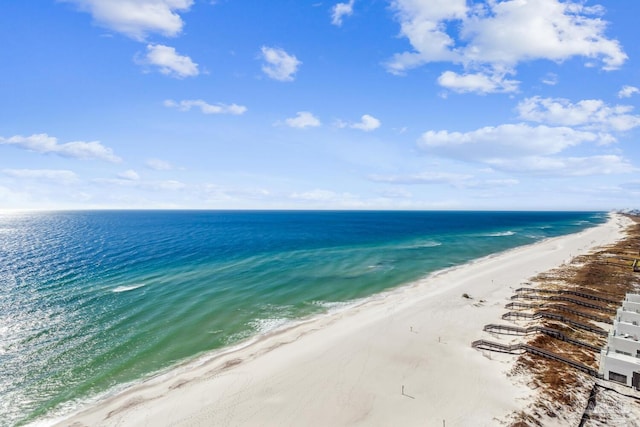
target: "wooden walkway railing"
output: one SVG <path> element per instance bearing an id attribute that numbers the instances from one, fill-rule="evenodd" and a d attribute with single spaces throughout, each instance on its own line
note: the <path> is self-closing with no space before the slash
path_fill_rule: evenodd
<path id="1" fill-rule="evenodd" d="M 602 336 L 608 336 L 608 332 L 596 326 L 574 321 L 575 320 L 570 319 L 558 314 L 544 311 L 538 311 L 534 313 L 515 312 L 511 311 L 502 315 L 502 319 L 507 320 L 514 319 L 521 319 L 536 320 L 542 318 L 557 320 L 568 324 L 580 329 L 595 333 Z"/>
<path id="2" fill-rule="evenodd" d="M 472 347 L 481 350 L 485 350 L 513 354 L 521 354 L 526 352 L 552 360 L 558 361 L 569 365 L 579 370 L 595 377 L 599 376 L 598 371 L 590 367 L 549 351 L 526 344 L 517 344 L 507 345 L 485 340 L 477 340 L 472 343 Z"/>
<path id="3" fill-rule="evenodd" d="M 620 305 L 621 302 L 593 295 L 588 293 L 570 290 L 555 290 L 543 289 L 529 288 L 523 287 L 515 290 L 516 293 L 526 292 L 533 293 L 561 294 L 578 296 L 587 299 L 608 303 L 618 305 Z"/>
<path id="4" fill-rule="evenodd" d="M 581 306 L 590 308 L 612 314 L 616 314 L 616 310 L 579 300 L 572 298 L 559 295 L 544 296 L 538 295 L 534 295 L 526 293 L 517 293 L 510 298 L 513 300 L 519 299 L 536 300 L 561 301 L 570 302 Z"/>
<path id="5" fill-rule="evenodd" d="M 564 312 L 573 314 L 577 316 L 597 321 L 598 322 L 612 324 L 613 320 L 609 318 L 602 317 L 576 310 L 570 308 L 562 304 L 542 303 L 526 303 L 514 301 L 509 303 L 505 305 L 505 308 L 510 309 L 516 309 L 520 308 L 525 309 L 533 309 L 544 308 L 553 309 Z"/>
<path id="6" fill-rule="evenodd" d="M 509 325 L 489 324 L 484 326 L 484 331 L 492 333 L 505 333 L 502 331 L 506 331 L 520 335 L 528 335 L 534 333 L 542 333 L 565 342 L 567 342 L 593 351 L 599 353 L 601 348 L 569 337 L 555 329 L 546 327 L 534 326 L 525 328 Z"/>

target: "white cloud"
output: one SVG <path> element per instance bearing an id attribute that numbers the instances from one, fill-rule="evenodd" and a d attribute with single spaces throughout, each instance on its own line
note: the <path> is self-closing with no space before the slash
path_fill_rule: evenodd
<path id="1" fill-rule="evenodd" d="M 272 193 L 270 191 L 262 188 L 232 188 L 210 183 L 209 184 L 205 184 L 201 187 L 202 199 L 208 202 L 221 202 L 219 201 L 227 202 L 245 200 L 262 200 L 269 197 Z"/>
<path id="2" fill-rule="evenodd" d="M 584 142 L 594 142 L 598 140 L 598 135 L 591 132 L 577 131 L 568 127 L 550 127 L 542 125 L 533 127 L 525 124 L 506 124 L 494 127 L 489 126 L 465 133 L 444 131 L 429 131 L 424 133 L 419 142 L 419 146 L 427 150 L 456 158 L 479 161 L 488 161 L 492 159 L 509 158 L 527 156 L 556 154 L 570 147 L 578 145 Z"/>
<path id="3" fill-rule="evenodd" d="M 542 83 L 543 83 L 550 86 L 555 86 L 558 82 L 558 78 L 557 74 L 553 73 L 548 73 L 541 79 Z"/>
<path id="4" fill-rule="evenodd" d="M 8 207 L 16 207 L 23 208 L 29 206 L 33 200 L 28 193 L 20 191 L 0 185 L 0 200 L 2 203 L 3 208 Z M 37 201 L 41 202 L 41 199 Z"/>
<path id="5" fill-rule="evenodd" d="M 320 207 L 334 207 L 338 206 L 342 208 L 360 208 L 366 206 L 366 202 L 362 201 L 356 196 L 347 192 L 340 193 L 328 190 L 318 189 L 302 192 L 296 192 L 289 195 L 289 198 L 293 200 L 303 201 L 307 204 Z"/>
<path id="6" fill-rule="evenodd" d="M 381 196 L 385 198 L 400 199 L 405 199 L 412 198 L 413 194 L 409 191 L 403 188 L 391 187 L 393 188 L 387 188 L 382 190 L 378 192 Z"/>
<path id="7" fill-rule="evenodd" d="M 601 100 L 582 100 L 574 104 L 567 99 L 532 97 L 521 101 L 517 107 L 520 118 L 530 121 L 566 126 L 576 126 L 585 129 L 596 129 L 606 131 L 627 131 L 636 127 L 640 126 L 640 116 L 628 114 L 634 109 L 630 106 L 608 106 Z"/>
<path id="8" fill-rule="evenodd" d="M 147 53 L 142 63 L 159 67 L 160 73 L 177 78 L 193 77 L 199 74 L 198 64 L 193 62 L 190 57 L 181 55 L 176 52 L 175 48 L 158 44 L 149 44 L 147 47 Z"/>
<path id="9" fill-rule="evenodd" d="M 177 191 L 185 189 L 188 186 L 182 182 L 175 180 L 165 180 L 163 181 L 158 181 L 146 182 L 143 187 L 143 188 L 154 191 Z"/>
<path id="10" fill-rule="evenodd" d="M 148 34 L 156 33 L 166 36 L 176 36 L 181 32 L 184 24 L 178 12 L 187 12 L 193 4 L 193 0 L 61 0 L 78 5 L 80 9 L 91 14 L 97 24 L 128 36 L 137 40 L 144 40 Z"/>
<path id="11" fill-rule="evenodd" d="M 414 52 L 406 52 L 394 55 L 393 59 L 387 64 L 388 70 L 395 74 L 402 74 L 408 69 L 416 67 L 432 61 L 451 61 L 458 62 L 461 58 L 453 49 L 456 41 L 446 33 L 446 29 L 443 23 L 448 20 L 462 20 L 467 14 L 466 0 L 435 0 L 419 2 L 414 0 L 394 0 L 390 3 L 397 13 L 397 18 L 400 22 L 401 28 L 401 34 L 407 38 L 414 49 Z"/>
<path id="12" fill-rule="evenodd" d="M 482 94 L 501 92 L 514 92 L 517 90 L 519 81 L 505 79 L 503 75 L 489 75 L 481 73 L 468 73 L 463 75 L 450 71 L 444 71 L 437 80 L 441 86 L 459 93 L 463 93 L 474 92 Z"/>
<path id="13" fill-rule="evenodd" d="M 340 196 L 332 191 L 319 189 L 315 189 L 310 191 L 298 193 L 292 193 L 290 198 L 297 199 L 315 201 L 330 201 L 335 199 Z"/>
<path id="14" fill-rule="evenodd" d="M 473 175 L 451 173 L 447 172 L 424 172 L 416 174 L 399 176 L 397 175 L 384 176 L 380 175 L 374 175 L 369 178 L 375 182 L 394 184 L 446 184 L 458 187 L 463 183 L 473 178 Z"/>
<path id="15" fill-rule="evenodd" d="M 639 88 L 633 86 L 625 85 L 618 93 L 618 97 L 621 98 L 628 98 L 635 94 L 636 94 L 640 93 L 640 89 L 637 89 Z"/>
<path id="16" fill-rule="evenodd" d="M 520 184 L 519 180 L 511 178 L 506 178 L 504 179 L 490 179 L 476 185 L 476 187 L 492 188 L 495 187 L 510 187 L 515 186 Z"/>
<path id="17" fill-rule="evenodd" d="M 361 117 L 361 122 L 357 123 L 351 125 L 352 128 L 361 130 L 366 131 L 371 131 L 376 129 L 381 126 L 381 122 L 376 118 L 370 115 L 366 114 Z"/>
<path id="18" fill-rule="evenodd" d="M 401 27 L 400 34 L 407 38 L 414 50 L 394 55 L 387 65 L 388 70 L 395 74 L 404 74 L 407 70 L 432 62 L 444 61 L 459 64 L 466 70 L 463 75 L 446 74 L 440 77 L 441 82 L 467 89 L 479 88 L 483 94 L 489 91 L 512 91 L 517 81 L 508 81 L 508 86 L 498 84 L 492 87 L 491 77 L 515 72 L 515 68 L 520 62 L 543 59 L 558 62 L 577 56 L 600 61 L 605 70 L 617 69 L 628 59 L 617 40 L 608 39 L 605 35 L 606 23 L 598 15 L 603 12 L 602 8 L 588 7 L 579 2 L 554 0 L 521 0 L 487 1 L 467 8 L 467 0 L 392 0 Z"/>
<path id="19" fill-rule="evenodd" d="M 98 141 L 87 142 L 79 141 L 64 143 L 59 143 L 57 139 L 46 134 L 36 134 L 26 137 L 18 135 L 8 138 L 4 138 L 0 137 L 0 145 L 13 145 L 27 150 L 45 154 L 56 154 L 65 157 L 80 159 L 94 159 L 105 160 L 111 162 L 119 162 L 122 160 L 115 155 L 111 149 L 104 146 Z"/>
<path id="20" fill-rule="evenodd" d="M 262 67 L 262 71 L 271 78 L 280 81 L 290 81 L 294 80 L 294 76 L 302 62 L 297 59 L 294 55 L 290 55 L 282 49 L 263 46 L 261 49 L 262 54 L 262 58 L 265 62 Z"/>
<path id="21" fill-rule="evenodd" d="M 171 100 L 165 100 L 163 104 L 165 107 L 176 108 L 182 111 L 188 111 L 194 107 L 200 109 L 203 114 L 226 114 L 239 115 L 243 114 L 247 111 L 247 107 L 235 104 L 225 104 L 221 103 L 215 104 L 210 104 L 202 100 L 183 100 L 178 102 Z"/>
<path id="22" fill-rule="evenodd" d="M 537 174 L 561 176 L 580 176 L 603 175 L 634 173 L 636 170 L 628 160 L 616 155 L 598 155 L 600 156 L 582 157 L 550 157 L 534 156 L 517 159 L 495 159 L 491 162 L 493 166 L 499 169 L 516 173 L 525 171 L 530 174 Z"/>
<path id="23" fill-rule="evenodd" d="M 624 63 L 627 58 L 617 41 L 607 39 L 604 34 L 607 25 L 599 16 L 589 17 L 600 14 L 602 10 L 586 7 L 577 2 L 553 0 L 532 0 L 527 1 L 513 0 L 490 3 L 491 15 L 475 15 L 466 20 L 461 34 L 463 39 L 472 41 L 464 50 L 466 58 L 472 61 L 513 66 L 521 61 L 544 59 L 561 62 L 574 56 L 581 56 L 592 59 L 600 59 L 603 63 L 603 68 L 608 70 L 618 68 Z"/>
<path id="24" fill-rule="evenodd" d="M 530 126 L 526 124 L 510 124 L 493 127 L 486 127 L 468 132 L 429 131 L 424 133 L 419 142 L 419 146 L 427 151 L 440 156 L 462 161 L 484 163 L 493 169 L 514 173 L 556 176 L 576 176 L 597 175 L 632 172 L 635 168 L 625 159 L 616 155 L 599 155 L 584 157 L 563 157 L 558 155 L 568 149 L 586 142 L 601 142 L 607 135 L 577 130 L 567 127 Z"/>
<path id="25" fill-rule="evenodd" d="M 3 169 L 2 173 L 8 176 L 21 179 L 40 180 L 45 181 L 50 183 L 67 185 L 72 184 L 78 181 L 78 177 L 74 172 L 67 170 L 37 169 Z"/>
<path id="26" fill-rule="evenodd" d="M 332 24 L 337 26 L 341 26 L 343 22 L 343 18 L 346 16 L 351 16 L 353 13 L 353 8 L 355 0 L 351 0 L 346 3 L 338 3 L 333 6 L 332 11 Z"/>
<path id="27" fill-rule="evenodd" d="M 285 121 L 286 125 L 290 126 L 290 127 L 303 129 L 309 127 L 317 127 L 321 125 L 321 121 L 311 113 L 306 111 L 297 112 L 296 117 L 292 118 L 287 118 Z"/>
<path id="28" fill-rule="evenodd" d="M 160 171 L 170 170 L 174 168 L 173 167 L 169 162 L 159 159 L 155 158 L 150 158 L 145 162 L 146 166 L 153 170 Z"/>
<path id="29" fill-rule="evenodd" d="M 131 170 L 128 170 L 118 174 L 119 178 L 132 181 L 136 181 L 140 179 L 140 178 L 139 174 L 135 171 L 130 169 Z"/>
<path id="30" fill-rule="evenodd" d="M 133 188 L 154 192 L 171 191 L 180 191 L 188 187 L 185 183 L 175 180 L 143 180 L 130 176 L 126 173 L 118 175 L 118 178 L 102 178 L 94 179 L 93 182 L 103 185 Z"/>
<path id="31" fill-rule="evenodd" d="M 349 123 L 338 121 L 336 125 L 341 128 L 347 127 L 364 131 L 368 132 L 377 129 L 381 126 L 381 122 L 376 118 L 368 114 L 364 114 L 361 118 L 360 122 L 353 123 Z"/>
<path id="32" fill-rule="evenodd" d="M 369 179 L 374 182 L 386 183 L 394 185 L 447 185 L 459 189 L 463 188 L 484 189 L 510 187 L 520 184 L 519 180 L 513 178 L 495 179 L 482 180 L 475 177 L 473 175 L 447 172 L 423 172 L 421 173 L 406 175 L 396 175 L 382 176 L 378 175 L 370 176 Z"/>

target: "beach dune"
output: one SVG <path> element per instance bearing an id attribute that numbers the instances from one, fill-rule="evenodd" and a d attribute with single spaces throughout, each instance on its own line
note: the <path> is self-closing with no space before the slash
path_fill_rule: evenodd
<path id="1" fill-rule="evenodd" d="M 613 213 L 607 223 L 576 234 L 555 238 L 488 257 L 432 275 L 416 283 L 376 296 L 347 309 L 321 316 L 259 338 L 243 347 L 185 365 L 108 398 L 63 421 L 59 425 L 113 426 L 169 425 L 210 426 L 336 426 L 340 425 L 455 426 L 494 426 L 533 401 L 535 392 L 522 381 L 517 381 L 507 375 L 512 367 L 514 356 L 487 356 L 471 348 L 471 342 L 484 336 L 483 325 L 498 321 L 513 290 L 536 274 L 558 266 L 574 257 L 620 239 L 629 220 Z"/>

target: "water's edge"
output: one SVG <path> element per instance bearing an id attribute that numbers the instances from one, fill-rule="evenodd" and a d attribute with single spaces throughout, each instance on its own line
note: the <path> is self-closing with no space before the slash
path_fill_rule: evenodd
<path id="1" fill-rule="evenodd" d="M 333 304 L 323 312 L 312 314 L 302 318 L 292 319 L 265 332 L 254 335 L 230 346 L 207 351 L 184 360 L 159 371 L 151 373 L 143 378 L 129 383 L 119 385 L 99 395 L 77 402 L 69 402 L 74 407 L 61 414 L 41 419 L 27 425 L 33 427 L 51 426 L 60 423 L 96 406 L 104 403 L 114 397 L 140 386 L 163 381 L 206 364 L 215 369 L 216 362 L 255 345 L 282 335 L 294 329 L 328 319 L 337 319 L 354 310 L 366 309 L 368 305 L 379 303 L 390 297 L 398 296 L 422 286 L 427 286 L 430 280 L 441 275 L 517 251 L 544 244 L 550 241 L 563 239 L 573 235 L 577 235 L 593 228 L 604 226 L 605 222 L 592 225 L 581 230 L 566 234 L 550 237 L 472 259 L 462 263 L 430 272 L 420 278 L 362 298 Z M 607 214 L 607 223 L 613 220 L 612 214 Z"/>

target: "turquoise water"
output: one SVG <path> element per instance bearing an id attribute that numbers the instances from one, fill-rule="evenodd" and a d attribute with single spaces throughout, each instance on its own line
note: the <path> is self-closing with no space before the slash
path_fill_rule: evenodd
<path id="1" fill-rule="evenodd" d="M 573 233 L 606 221 L 606 212 L 283 212 L 157 211 L 96 211 L 0 214 L 0 426 L 20 425 L 66 413 L 82 402 L 207 352 L 227 347 L 297 319 L 325 312 L 333 306 L 365 297 L 416 280 L 432 272 L 494 253 L 554 236 Z"/>

